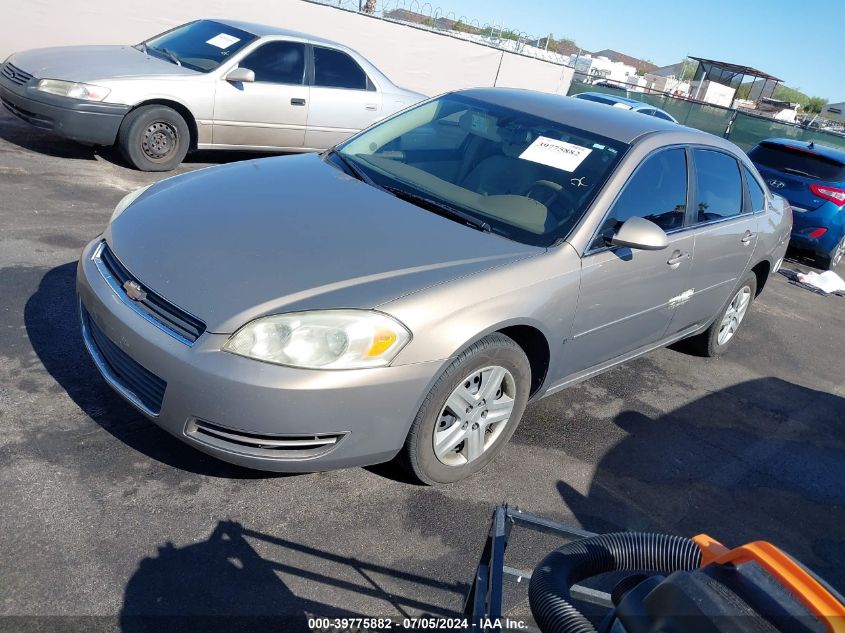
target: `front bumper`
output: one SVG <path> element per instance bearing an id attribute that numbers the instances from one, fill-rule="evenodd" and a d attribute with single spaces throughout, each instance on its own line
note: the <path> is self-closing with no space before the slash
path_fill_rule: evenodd
<path id="1" fill-rule="evenodd" d="M 38 91 L 35 87 L 36 79 L 32 79 L 22 85 L 17 85 L 0 73 L 0 101 L 7 111 L 31 125 L 38 128 L 78 142 L 100 145 L 113 145 L 124 117 L 132 107 L 125 105 L 82 101 Z"/>
<path id="2" fill-rule="evenodd" d="M 157 328 L 125 304 L 108 284 L 92 260 L 92 255 L 101 240 L 97 239 L 84 248 L 78 267 L 77 284 L 86 346 L 104 377 L 115 390 L 158 425 L 191 446 L 228 462 L 257 469 L 284 472 L 305 472 L 378 463 L 391 459 L 402 447 L 410 425 L 440 369 L 442 361 L 384 368 L 342 371 L 303 370 L 259 362 L 220 351 L 228 335 L 205 332 L 190 346 Z M 126 357 L 166 385 L 157 411 L 139 404 L 131 391 L 103 360 L 110 354 L 120 354 L 119 364 L 124 367 L 123 375 L 138 375 L 138 366 L 125 369 Z M 98 345 L 92 329 L 108 338 Z M 97 354 L 102 346 L 111 344 L 106 354 Z"/>

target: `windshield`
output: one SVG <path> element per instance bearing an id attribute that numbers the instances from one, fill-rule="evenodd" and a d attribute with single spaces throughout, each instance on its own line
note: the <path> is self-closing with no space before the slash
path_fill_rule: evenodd
<path id="1" fill-rule="evenodd" d="M 492 232 L 532 245 L 547 246 L 566 236 L 578 222 L 627 148 L 625 144 L 529 114 L 458 94 L 450 94 L 417 106 L 365 131 L 338 148 L 345 158 L 354 162 L 377 186 L 425 197 L 476 219 L 480 225 L 489 225 Z"/>
<path id="2" fill-rule="evenodd" d="M 152 55 L 201 72 L 208 72 L 215 69 L 234 53 L 257 38 L 254 34 L 210 20 L 201 20 L 181 26 L 143 42 L 136 47 Z"/>

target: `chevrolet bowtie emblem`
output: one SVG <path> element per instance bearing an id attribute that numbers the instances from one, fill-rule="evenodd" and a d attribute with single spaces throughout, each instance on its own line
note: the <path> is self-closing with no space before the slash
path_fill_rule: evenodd
<path id="1" fill-rule="evenodd" d="M 139 284 L 133 280 L 128 280 L 122 285 L 128 297 L 134 301 L 142 301 L 147 298 L 147 294 Z"/>

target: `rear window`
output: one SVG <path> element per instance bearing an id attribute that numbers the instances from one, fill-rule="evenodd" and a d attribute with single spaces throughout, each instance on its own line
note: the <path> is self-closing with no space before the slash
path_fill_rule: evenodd
<path id="1" fill-rule="evenodd" d="M 756 164 L 775 169 L 791 174 L 824 181 L 839 182 L 845 180 L 845 165 L 841 162 L 816 154 L 809 150 L 770 143 L 762 143 L 749 151 L 749 156 Z"/>

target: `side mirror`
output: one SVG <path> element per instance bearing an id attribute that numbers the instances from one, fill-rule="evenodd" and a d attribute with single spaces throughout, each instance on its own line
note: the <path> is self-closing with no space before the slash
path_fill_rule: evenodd
<path id="1" fill-rule="evenodd" d="M 632 217 L 626 220 L 610 240 L 611 244 L 642 250 L 662 250 L 668 246 L 668 238 L 665 232 L 658 226 L 652 222 L 640 217 Z"/>
<path id="2" fill-rule="evenodd" d="M 249 83 L 255 82 L 255 72 L 247 68 L 239 67 L 229 72 L 224 79 L 229 82 L 236 83 L 240 82 Z"/>

